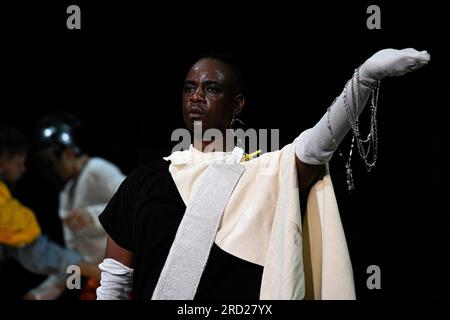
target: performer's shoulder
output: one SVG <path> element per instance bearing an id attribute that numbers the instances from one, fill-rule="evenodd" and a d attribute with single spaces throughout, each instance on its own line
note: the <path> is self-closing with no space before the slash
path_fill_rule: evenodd
<path id="1" fill-rule="evenodd" d="M 156 182 L 167 175 L 169 172 L 168 168 L 170 163 L 162 159 L 158 159 L 153 161 L 142 164 L 134 169 L 130 174 L 127 179 L 139 184 L 143 183 L 147 184 Z"/>

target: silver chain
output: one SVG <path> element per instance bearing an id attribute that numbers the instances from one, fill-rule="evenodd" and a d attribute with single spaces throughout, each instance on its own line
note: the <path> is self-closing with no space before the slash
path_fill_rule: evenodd
<path id="1" fill-rule="evenodd" d="M 352 129 L 353 135 L 348 160 L 344 156 L 338 146 L 333 133 L 330 122 L 330 110 L 336 100 L 332 104 L 327 110 L 328 129 L 329 129 L 335 147 L 345 163 L 346 171 L 348 192 L 354 190 L 353 175 L 351 165 L 352 155 L 355 142 L 356 141 L 358 152 L 360 156 L 363 160 L 367 171 L 370 172 L 375 165 L 377 160 L 378 146 L 377 121 L 377 112 L 379 92 L 380 82 L 373 84 L 364 80 L 359 78 L 359 70 L 356 68 L 354 75 L 345 85 L 343 97 L 345 108 L 348 120 Z M 371 89 L 370 98 L 371 103 L 370 108 L 371 112 L 370 121 L 370 129 L 369 133 L 365 139 L 361 138 L 359 127 L 358 115 L 353 115 L 347 99 L 347 88 L 350 81 L 351 86 L 350 86 L 353 102 L 356 106 L 356 99 L 353 78 L 357 80 L 356 82 L 365 85 Z M 369 154 L 372 149 L 372 162 L 368 162 Z M 362 104 L 361 100 L 357 101 Z M 367 143 L 367 147 L 363 145 Z M 360 98 L 359 94 L 356 95 Z"/>

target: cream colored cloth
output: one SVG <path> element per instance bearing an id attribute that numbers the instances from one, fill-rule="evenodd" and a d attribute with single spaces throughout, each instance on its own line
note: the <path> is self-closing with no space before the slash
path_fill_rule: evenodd
<path id="1" fill-rule="evenodd" d="M 331 180 L 328 174 L 318 181 L 311 190 L 308 197 L 306 219 L 307 223 L 302 227 L 297 173 L 295 161 L 295 146 L 297 140 L 280 150 L 267 153 L 241 164 L 245 166 L 245 170 L 230 199 L 224 212 L 215 241 L 221 249 L 237 257 L 264 267 L 260 295 L 260 299 L 355 299 L 352 268 Z M 199 178 L 210 164 L 230 156 L 230 153 L 220 152 L 202 153 L 191 146 L 189 150 L 175 152 L 165 159 L 172 161 L 169 170 L 184 201 L 187 204 Z"/>

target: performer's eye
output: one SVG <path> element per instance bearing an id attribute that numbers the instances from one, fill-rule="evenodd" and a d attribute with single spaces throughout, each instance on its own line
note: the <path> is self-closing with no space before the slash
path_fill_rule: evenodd
<path id="1" fill-rule="evenodd" d="M 209 93 L 220 93 L 221 91 L 219 86 L 215 85 L 211 85 L 207 87 L 206 90 Z"/>
<path id="2" fill-rule="evenodd" d="M 195 87 L 191 85 L 184 85 L 183 92 L 186 93 L 193 93 L 195 91 Z"/>

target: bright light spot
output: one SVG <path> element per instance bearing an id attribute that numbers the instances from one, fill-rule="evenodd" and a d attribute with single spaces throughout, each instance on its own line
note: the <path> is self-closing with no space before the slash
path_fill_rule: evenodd
<path id="1" fill-rule="evenodd" d="M 46 137 L 50 137 L 54 131 L 54 129 L 52 128 L 46 128 L 44 131 L 44 136 Z"/>
<path id="2" fill-rule="evenodd" d="M 66 143 L 68 143 L 70 141 L 70 137 L 68 133 L 62 133 L 61 136 L 62 141 Z"/>

